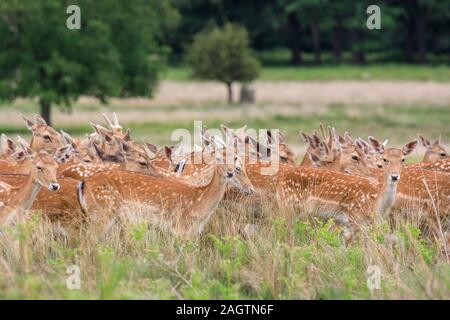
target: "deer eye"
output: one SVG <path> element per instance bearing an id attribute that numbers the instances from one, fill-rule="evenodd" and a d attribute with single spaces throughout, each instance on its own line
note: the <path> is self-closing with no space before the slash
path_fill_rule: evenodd
<path id="1" fill-rule="evenodd" d="M 379 165 L 376 166 L 381 169 L 383 168 L 383 166 L 379 164 Z"/>
<path id="2" fill-rule="evenodd" d="M 442 157 L 446 157 L 447 156 L 446 153 L 441 153 L 440 156 Z"/>
<path id="3" fill-rule="evenodd" d="M 44 170 L 44 168 L 39 166 L 37 168 L 38 171 L 43 172 Z"/>
<path id="4" fill-rule="evenodd" d="M 354 155 L 352 157 L 353 160 L 358 161 L 359 160 L 358 156 Z"/>
<path id="5" fill-rule="evenodd" d="M 401 161 L 401 162 L 405 162 L 405 158 L 404 157 Z"/>
<path id="6" fill-rule="evenodd" d="M 142 166 L 147 166 L 147 163 L 145 162 L 140 162 L 138 163 Z"/>
<path id="7" fill-rule="evenodd" d="M 43 138 L 47 141 L 51 142 L 52 141 L 50 136 L 48 135 L 44 135 L 44 137 Z"/>
<path id="8" fill-rule="evenodd" d="M 383 158 L 383 161 L 386 163 L 389 161 L 385 158 Z"/>
<path id="9" fill-rule="evenodd" d="M 235 168 L 236 172 L 240 173 L 242 169 L 240 168 L 242 167 L 236 166 Z"/>

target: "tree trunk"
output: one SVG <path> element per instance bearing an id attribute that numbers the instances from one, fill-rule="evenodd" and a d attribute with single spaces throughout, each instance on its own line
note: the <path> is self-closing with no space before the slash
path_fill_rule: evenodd
<path id="1" fill-rule="evenodd" d="M 334 20 L 333 32 L 332 37 L 332 41 L 333 55 L 335 62 L 339 62 L 341 58 L 342 48 L 342 25 L 340 19 L 337 17 L 335 17 Z"/>
<path id="2" fill-rule="evenodd" d="M 48 125 L 51 125 L 51 104 L 43 100 L 40 100 L 41 114 L 42 118 L 45 120 Z"/>
<path id="3" fill-rule="evenodd" d="M 289 42 L 291 53 L 291 64 L 296 65 L 300 64 L 301 62 L 301 51 L 300 42 L 301 32 L 300 23 L 297 16 L 293 13 L 289 15 L 288 20 L 288 24 Z"/>
<path id="4" fill-rule="evenodd" d="M 230 104 L 234 103 L 233 102 L 233 91 L 232 84 L 231 82 L 227 82 L 226 84 L 227 88 L 228 102 Z"/>
<path id="5" fill-rule="evenodd" d="M 413 41 L 414 28 L 413 19 L 408 18 L 405 35 L 404 44 L 404 50 L 405 60 L 410 63 L 414 62 L 414 58 Z"/>
<path id="6" fill-rule="evenodd" d="M 320 39 L 320 31 L 318 27 L 317 22 L 313 21 L 311 24 L 311 29 L 313 45 L 314 52 L 315 58 L 315 62 L 316 64 L 320 64 L 321 62 L 321 58 Z"/>
<path id="7" fill-rule="evenodd" d="M 361 48 L 360 39 L 360 35 L 359 31 L 353 29 L 350 33 L 350 45 L 352 49 L 352 60 L 354 63 L 361 64 L 365 62 L 365 55 L 362 49 Z"/>

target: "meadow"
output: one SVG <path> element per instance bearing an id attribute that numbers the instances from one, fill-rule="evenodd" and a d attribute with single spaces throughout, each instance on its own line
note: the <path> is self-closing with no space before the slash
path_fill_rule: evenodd
<path id="1" fill-rule="evenodd" d="M 37 212 L 30 213 L 26 219 L 14 227 L 2 230 L 0 241 L 0 299 L 334 299 L 450 299 L 450 264 L 442 249 L 442 242 L 425 234 L 412 209 L 406 219 L 400 219 L 393 225 L 386 219 L 377 219 L 376 223 L 362 228 L 356 240 L 344 246 L 340 229 L 327 222 L 279 210 L 270 198 L 263 202 L 255 216 L 255 203 L 245 197 L 236 201 L 223 201 L 213 216 L 206 230 L 201 236 L 187 240 L 165 233 L 153 226 L 139 208 L 129 207 L 123 215 L 113 221 L 106 233 L 100 232 L 95 222 L 86 224 L 75 240 L 68 241 Z M 102 105 L 87 96 L 73 105 L 73 113 L 54 111 L 54 125 L 79 138 L 90 131 L 89 122 L 102 123 L 101 112 L 118 112 L 122 125 L 131 128 L 132 136 L 138 142 L 145 140 L 159 145 L 175 143 L 169 139 L 171 132 L 179 127 L 193 130 L 193 120 L 200 120 L 211 129 L 224 123 L 231 127 L 239 127 L 245 124 L 252 128 L 281 128 L 300 160 L 304 152 L 304 145 L 298 136 L 299 128 L 310 133 L 321 122 L 335 126 L 341 132 L 350 131 L 354 137 L 372 135 L 382 139 L 389 138 L 392 145 L 399 145 L 421 133 L 432 138 L 442 135 L 444 144 L 450 144 L 450 107 L 446 101 L 445 82 L 419 99 L 403 103 L 396 103 L 389 92 L 376 94 L 377 101 L 351 103 L 336 94 L 336 100 L 316 101 L 259 101 L 252 105 L 225 105 L 220 95 L 200 101 L 189 98 L 171 101 L 170 90 L 152 100 L 144 99 L 111 100 L 109 105 Z M 37 101 L 19 100 L 13 104 L 3 103 L 0 107 L 0 131 L 9 135 L 30 136 L 18 114 L 30 115 L 38 110 Z M 81 272 L 81 289 L 71 291 L 66 287 L 67 267 L 77 265 Z M 381 280 L 379 289 L 369 290 L 373 267 L 380 269 Z M 255 234 L 248 235 L 243 230 L 247 224 L 255 225 Z M 409 161 L 419 159 L 424 149 L 420 149 Z M 448 82 L 448 68 L 442 78 Z M 180 71 L 170 77 L 179 80 Z M 320 80 L 320 67 L 314 77 Z"/>

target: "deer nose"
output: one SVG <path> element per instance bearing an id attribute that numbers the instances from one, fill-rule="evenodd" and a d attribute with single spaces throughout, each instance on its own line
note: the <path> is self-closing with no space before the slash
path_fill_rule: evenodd
<path id="1" fill-rule="evenodd" d="M 401 177 L 397 174 L 391 174 L 391 176 L 390 176 L 392 181 L 398 181 L 400 178 Z"/>
<path id="2" fill-rule="evenodd" d="M 227 172 L 227 178 L 233 178 L 234 176 L 234 172 Z"/>
<path id="3" fill-rule="evenodd" d="M 52 183 L 50 184 L 50 188 L 52 191 L 56 191 L 60 189 L 60 185 L 57 183 Z"/>

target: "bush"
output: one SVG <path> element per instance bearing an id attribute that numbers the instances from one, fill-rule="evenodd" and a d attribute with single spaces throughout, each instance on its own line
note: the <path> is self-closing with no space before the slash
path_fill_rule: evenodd
<path id="1" fill-rule="evenodd" d="M 245 28 L 231 24 L 227 24 L 222 28 L 215 27 L 201 32 L 195 36 L 192 44 L 188 51 L 186 59 L 188 63 L 193 70 L 194 76 L 203 79 L 220 81 L 226 84 L 228 92 L 228 102 L 232 103 L 233 96 L 232 87 L 233 82 L 240 82 L 247 83 L 253 80 L 258 76 L 260 65 L 258 61 L 252 54 L 249 47 L 249 41 L 248 34 Z"/>

